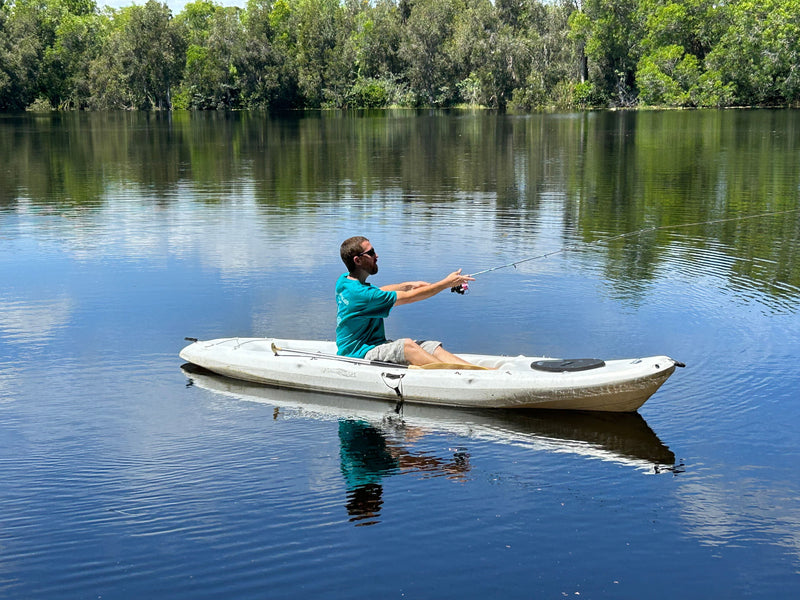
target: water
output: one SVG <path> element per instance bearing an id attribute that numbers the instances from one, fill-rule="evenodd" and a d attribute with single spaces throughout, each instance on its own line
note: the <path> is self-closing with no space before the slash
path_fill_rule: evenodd
<path id="1" fill-rule="evenodd" d="M 507 117 L 480 113 L 354 113 L 275 118 L 257 114 L 160 116 L 131 114 L 5 115 L 0 122 L 0 589 L 6 598 L 285 598 L 308 597 L 487 598 L 793 597 L 800 589 L 800 508 L 797 357 L 800 353 L 799 187 L 800 183 L 800 113 L 789 111 L 660 112 Z M 457 267 L 472 272 L 555 251 L 552 255 L 479 276 L 466 297 L 448 293 L 392 311 L 387 334 L 443 339 L 453 351 L 612 358 L 666 353 L 687 364 L 635 415 L 481 412 L 407 407 L 401 417 L 382 404 L 259 388 L 184 371 L 177 354 L 187 337 L 268 335 L 331 339 L 335 325 L 332 284 L 342 270 L 337 247 L 346 236 L 367 234 L 381 255 L 377 283 L 440 278 Z"/>

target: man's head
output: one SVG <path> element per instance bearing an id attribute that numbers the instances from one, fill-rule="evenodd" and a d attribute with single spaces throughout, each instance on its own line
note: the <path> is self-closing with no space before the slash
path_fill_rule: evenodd
<path id="1" fill-rule="evenodd" d="M 366 270 L 369 274 L 373 275 L 378 272 L 377 259 L 377 254 L 368 239 L 362 236 L 354 236 L 346 240 L 341 244 L 340 251 L 340 255 L 350 274 L 354 273 L 358 268 Z"/>

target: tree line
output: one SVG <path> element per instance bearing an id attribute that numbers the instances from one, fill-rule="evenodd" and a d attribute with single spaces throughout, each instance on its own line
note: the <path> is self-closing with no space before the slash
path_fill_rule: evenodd
<path id="1" fill-rule="evenodd" d="M 800 0 L 249 0 L 244 8 L 223 7 L 210 0 L 194 0 L 175 16 L 166 5 L 153 0 L 119 9 L 99 8 L 94 0 L 0 0 L 0 110 L 209 109 L 254 109 L 422 107 L 482 106 L 490 108 L 524 110 L 635 106 L 714 107 L 750 105 L 793 106 L 800 104 Z"/>

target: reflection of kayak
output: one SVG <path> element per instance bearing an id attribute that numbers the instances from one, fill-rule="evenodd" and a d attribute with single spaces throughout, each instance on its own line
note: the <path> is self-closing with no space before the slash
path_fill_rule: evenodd
<path id="1" fill-rule="evenodd" d="M 537 408 L 626 412 L 636 411 L 667 379 L 679 363 L 666 356 L 606 361 L 589 359 L 567 360 L 520 356 L 514 357 L 462 354 L 466 360 L 492 370 L 473 370 L 461 368 L 419 369 L 336 356 L 336 343 L 265 338 L 226 338 L 192 343 L 179 353 L 184 360 L 229 377 L 272 386 L 327 392 L 367 398 L 401 399 L 406 403 L 477 408 Z"/>
<path id="2" fill-rule="evenodd" d="M 432 432 L 439 432 L 559 453 L 568 453 L 627 465 L 653 472 L 675 465 L 675 455 L 661 441 L 638 413 L 610 415 L 601 413 L 524 410 L 496 410 L 464 409 L 405 404 L 402 415 L 403 423 Z M 300 409 L 302 416 L 320 419 L 359 419 L 384 427 L 388 415 L 394 415 L 394 403 L 315 392 L 304 392 L 270 387 L 220 376 L 187 363 L 181 368 L 196 386 L 239 399 L 267 403 L 272 406 Z"/>

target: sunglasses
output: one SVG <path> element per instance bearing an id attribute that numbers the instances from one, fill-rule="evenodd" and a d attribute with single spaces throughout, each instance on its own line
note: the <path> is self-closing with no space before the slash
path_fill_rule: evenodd
<path id="1" fill-rule="evenodd" d="M 376 252 L 374 248 L 371 248 L 371 249 L 356 255 L 357 256 L 370 255 L 368 256 L 374 257 L 376 256 Z"/>

